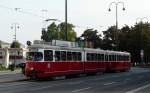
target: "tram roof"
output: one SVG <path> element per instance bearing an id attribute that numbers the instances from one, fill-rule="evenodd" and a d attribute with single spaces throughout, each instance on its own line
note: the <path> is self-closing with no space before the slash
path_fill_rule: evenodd
<path id="1" fill-rule="evenodd" d="M 96 49 L 88 48 L 74 47 L 66 47 L 58 46 L 54 46 L 42 44 L 34 44 L 34 45 L 27 47 L 29 48 L 33 48 L 46 49 L 59 50 L 73 50 L 82 51 L 84 48 L 84 52 L 85 51 L 93 53 L 98 53 L 111 54 L 115 54 L 118 55 L 116 54 L 121 55 L 130 55 L 130 53 L 126 52 L 116 51 L 108 50 Z"/>
<path id="2" fill-rule="evenodd" d="M 68 47 L 54 46 L 46 45 L 38 44 L 34 44 L 34 45 L 27 47 L 30 48 L 36 48 L 43 49 L 47 49 L 58 50 L 56 49 L 63 50 L 67 50 L 65 49 L 70 50 L 82 50 L 82 48 L 76 47 Z"/>

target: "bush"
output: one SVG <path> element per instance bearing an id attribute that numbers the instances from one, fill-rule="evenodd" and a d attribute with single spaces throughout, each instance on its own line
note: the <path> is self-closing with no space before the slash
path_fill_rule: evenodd
<path id="1" fill-rule="evenodd" d="M 9 70 L 3 66 L 2 65 L 1 63 L 0 66 L 0 71 Z"/>

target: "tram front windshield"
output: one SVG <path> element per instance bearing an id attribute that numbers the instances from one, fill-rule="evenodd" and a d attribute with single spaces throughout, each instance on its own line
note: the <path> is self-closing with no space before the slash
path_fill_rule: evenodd
<path id="1" fill-rule="evenodd" d="M 43 57 L 43 56 L 42 52 L 27 52 L 27 58 L 26 56 L 27 61 L 42 61 Z"/>

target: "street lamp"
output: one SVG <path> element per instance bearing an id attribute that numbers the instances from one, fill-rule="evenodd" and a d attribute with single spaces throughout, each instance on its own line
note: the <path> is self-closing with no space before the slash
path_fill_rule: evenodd
<path id="1" fill-rule="evenodd" d="M 68 33 L 69 32 L 67 32 L 68 30 L 67 26 L 68 14 L 67 8 L 68 8 L 67 0 L 65 0 L 65 38 L 66 42 L 68 39 L 68 35 L 67 37 Z"/>
<path id="2" fill-rule="evenodd" d="M 18 23 L 13 23 L 11 27 L 12 30 L 13 28 L 15 32 L 14 37 L 14 48 L 16 48 L 16 33 L 17 29 L 21 28 L 20 27 Z M 15 56 L 14 58 L 14 62 L 15 63 L 11 64 L 11 71 L 14 71 L 15 67 L 16 55 L 16 51 L 14 55 Z"/>
<path id="3" fill-rule="evenodd" d="M 45 23 L 50 22 L 48 21 L 53 21 L 62 22 L 60 20 L 56 19 L 51 19 L 49 18 L 44 20 Z M 46 23 L 45 25 L 43 28 L 44 29 L 46 29 Z"/>
<path id="4" fill-rule="evenodd" d="M 142 17 L 144 18 L 137 18 L 136 21 L 136 25 L 137 23 L 138 19 L 141 24 L 141 36 L 140 41 L 141 45 L 140 48 L 141 50 L 140 51 L 141 63 L 144 63 L 144 49 L 143 44 L 144 44 L 143 40 L 144 42 L 143 37 L 144 39 L 143 34 L 143 20 L 146 20 L 148 23 L 148 18 L 146 17 Z"/>
<path id="5" fill-rule="evenodd" d="M 109 10 L 108 8 L 109 13 L 111 10 L 111 6 L 114 4 L 116 7 L 116 32 L 114 36 L 114 38 L 116 42 L 116 51 L 117 49 L 117 37 L 118 25 L 118 5 L 120 4 L 124 5 L 123 6 L 122 10 L 125 11 L 124 2 L 112 2 L 109 4 Z"/>
<path id="6" fill-rule="evenodd" d="M 18 23 L 13 23 L 11 27 L 12 30 L 13 28 L 15 32 L 14 36 L 14 40 L 16 43 L 16 33 L 17 29 L 21 28 L 20 27 Z M 15 47 L 16 47 L 16 46 L 15 45 Z"/>

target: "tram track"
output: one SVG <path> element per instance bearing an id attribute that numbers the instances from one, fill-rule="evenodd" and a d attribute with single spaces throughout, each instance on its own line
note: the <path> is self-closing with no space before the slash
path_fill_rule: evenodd
<path id="1" fill-rule="evenodd" d="M 78 92 L 89 93 L 96 93 L 91 91 L 94 90 L 96 90 L 97 91 L 106 89 L 111 90 L 111 88 L 114 89 L 112 88 L 116 89 L 117 86 L 123 86 L 119 88 L 122 89 L 124 86 L 124 84 L 127 88 L 123 90 L 125 91 L 128 90 L 132 89 L 137 88 L 134 85 L 130 88 L 128 89 L 128 86 L 135 82 L 134 81 L 134 80 L 139 81 L 141 80 L 146 81 L 145 77 L 149 77 L 148 73 L 150 72 L 148 71 L 129 71 L 131 72 L 115 73 L 107 73 L 103 75 L 82 76 L 81 77 L 64 79 L 60 80 L 27 80 L 29 79 L 25 80 L 13 81 L 14 82 L 1 83 L 0 86 L 0 92 L 3 93 L 40 93 L 49 93 L 50 91 L 53 93 L 69 93 L 73 92 L 74 93 Z M 60 91 L 58 90 L 64 90 L 64 92 Z M 143 83 L 139 85 L 137 86 L 143 85 Z M 129 82 L 129 85 L 126 85 L 128 84 Z M 116 93 L 118 93 L 117 91 Z M 88 92 L 89 91 L 91 92 Z"/>

